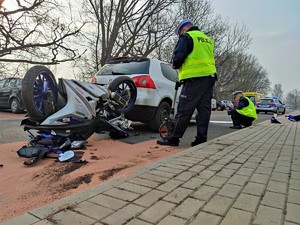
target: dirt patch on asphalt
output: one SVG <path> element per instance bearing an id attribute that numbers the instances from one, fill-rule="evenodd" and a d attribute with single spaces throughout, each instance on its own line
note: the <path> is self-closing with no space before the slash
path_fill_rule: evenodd
<path id="1" fill-rule="evenodd" d="M 23 118 L 25 119 L 26 112 L 22 113 L 18 113 L 18 114 L 11 113 L 11 111 L 10 110 L 0 109 L 0 119 L 23 119 Z"/>
<path id="2" fill-rule="evenodd" d="M 112 177 L 119 172 L 123 170 L 132 166 L 133 164 L 131 165 L 123 165 L 118 167 L 114 167 L 114 168 L 103 171 L 103 172 L 99 177 L 99 179 L 103 181 L 106 180 L 107 180 Z"/>
<path id="3" fill-rule="evenodd" d="M 1 222 L 20 215 L 33 209 L 44 205 L 72 194 L 94 186 L 113 177 L 129 176 L 136 169 L 153 161 L 173 154 L 182 150 L 183 148 L 163 146 L 158 146 L 155 139 L 135 144 L 129 144 L 119 141 L 110 139 L 106 134 L 96 135 L 95 133 L 88 141 L 84 148 L 80 150 L 74 150 L 75 154 L 74 158 L 67 162 L 59 162 L 55 155 L 50 158 L 44 158 L 36 164 L 32 166 L 27 166 L 22 163 L 27 159 L 18 157 L 17 150 L 27 143 L 21 142 L 5 144 L 0 145 L 0 151 L 1 157 L 0 162 L 3 166 L 0 169 L 0 219 Z M 9 115 L 16 116 L 10 113 Z"/>

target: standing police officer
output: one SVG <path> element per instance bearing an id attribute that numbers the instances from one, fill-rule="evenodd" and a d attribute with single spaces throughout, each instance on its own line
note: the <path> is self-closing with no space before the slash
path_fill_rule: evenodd
<path id="1" fill-rule="evenodd" d="M 248 97 L 244 96 L 243 97 L 242 91 L 235 91 L 234 93 L 233 91 L 234 99 L 234 100 L 238 102 L 237 107 L 231 110 L 230 115 L 231 113 L 231 118 L 233 122 L 233 126 L 229 128 L 236 129 L 243 129 L 242 125 L 246 127 L 247 127 L 251 126 L 254 121 L 257 120 L 257 115 L 256 110 L 254 104 Z"/>
<path id="2" fill-rule="evenodd" d="M 181 22 L 176 28 L 175 33 L 180 36 L 174 51 L 172 60 L 173 68 L 178 70 L 178 79 L 183 85 L 180 95 L 177 111 L 173 128 L 168 132 L 167 139 L 157 140 L 157 144 L 163 145 L 178 146 L 179 144 L 179 140 L 184 134 L 188 126 L 194 110 L 197 109 L 196 123 L 197 127 L 197 132 L 196 139 L 191 143 L 191 147 L 207 141 L 207 136 L 208 128 L 211 112 L 211 102 L 216 76 L 216 71 L 214 55 L 214 40 L 201 32 L 197 26 L 193 26 L 192 20 L 186 19 Z"/>

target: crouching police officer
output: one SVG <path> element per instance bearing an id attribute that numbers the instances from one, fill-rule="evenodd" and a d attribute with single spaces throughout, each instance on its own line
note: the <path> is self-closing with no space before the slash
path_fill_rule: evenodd
<path id="1" fill-rule="evenodd" d="M 257 120 L 257 115 L 256 110 L 254 104 L 248 97 L 244 96 L 243 95 L 242 91 L 235 91 L 237 92 L 233 92 L 234 100 L 238 102 L 237 107 L 233 109 L 228 113 L 231 114 L 231 118 L 233 122 L 233 126 L 229 128 L 236 129 L 242 129 L 244 125 L 246 127 L 247 127 L 251 126 L 253 122 Z"/>

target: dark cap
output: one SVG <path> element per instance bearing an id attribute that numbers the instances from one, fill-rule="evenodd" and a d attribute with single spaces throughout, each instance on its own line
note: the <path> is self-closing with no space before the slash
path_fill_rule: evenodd
<path id="1" fill-rule="evenodd" d="M 193 24 L 193 22 L 189 19 L 183 19 L 185 20 L 181 21 L 181 23 L 177 26 L 175 30 L 175 34 L 180 35 L 180 32 L 182 28 L 188 24 Z"/>

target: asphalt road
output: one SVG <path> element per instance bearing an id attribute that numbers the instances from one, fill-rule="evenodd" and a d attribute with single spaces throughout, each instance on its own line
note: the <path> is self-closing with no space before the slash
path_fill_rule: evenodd
<path id="1" fill-rule="evenodd" d="M 232 122 L 230 117 L 227 113 L 227 111 L 212 111 L 211 118 L 209 126 L 208 135 L 208 140 L 210 140 L 232 132 L 237 131 L 235 129 L 231 129 L 230 126 L 232 126 Z M 151 132 L 148 126 L 144 124 L 138 123 L 133 123 L 134 131 L 130 131 L 130 137 L 122 140 L 122 141 L 133 144 L 151 139 L 159 139 L 159 134 Z M 192 121 L 189 126 L 180 142 L 180 146 L 189 147 L 191 142 L 194 141 L 196 133 L 196 126 L 195 121 Z M 258 115 L 258 121 L 256 122 L 261 122 L 266 120 L 270 120 L 273 115 L 272 113 L 266 114 L 262 114 L 262 113 Z"/>
<path id="2" fill-rule="evenodd" d="M 21 119 L 4 119 L 0 119 L 0 144 L 6 143 L 26 141 L 28 140 L 28 136 L 26 132 L 24 132 L 22 126 L 20 126 Z M 226 111 L 212 111 L 210 124 L 209 127 L 208 139 L 210 140 L 234 131 L 237 131 L 229 128 L 232 125 L 231 120 Z M 131 144 L 133 144 L 153 139 L 158 139 L 160 134 L 152 132 L 148 126 L 144 124 L 135 122 L 131 126 L 135 129 L 130 132 L 130 136 L 124 139 L 121 139 L 120 141 Z M 180 146 L 186 147 L 190 147 L 190 142 L 192 142 L 196 133 L 196 127 L 195 122 L 192 121 L 189 126 L 186 132 L 180 142 Z M 266 120 L 270 120 L 273 114 L 264 114 L 260 113 L 259 116 L 258 123 Z M 106 134 L 94 134 L 93 138 L 97 139 Z"/>
<path id="3" fill-rule="evenodd" d="M 9 143 L 15 142 L 26 141 L 28 140 L 28 136 L 26 132 L 23 131 L 23 127 L 20 126 L 21 119 L 0 119 L 0 128 L 1 126 L 0 133 L 0 144 Z"/>

